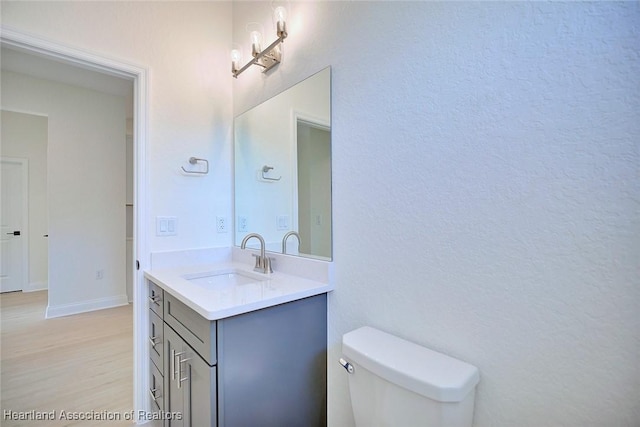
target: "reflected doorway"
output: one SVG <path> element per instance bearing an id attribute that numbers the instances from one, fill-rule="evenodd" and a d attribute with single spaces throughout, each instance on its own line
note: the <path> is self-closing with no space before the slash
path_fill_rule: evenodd
<path id="1" fill-rule="evenodd" d="M 300 238 L 299 252 L 316 257 L 331 258 L 331 252 L 331 138 L 330 127 L 322 124 L 298 118 L 296 126 L 297 176 L 297 203 L 292 204 L 297 207 L 296 219 L 298 223 L 297 228 Z"/>

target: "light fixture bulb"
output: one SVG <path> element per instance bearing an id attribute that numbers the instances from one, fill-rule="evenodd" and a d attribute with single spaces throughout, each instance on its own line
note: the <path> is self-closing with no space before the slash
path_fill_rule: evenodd
<path id="1" fill-rule="evenodd" d="M 277 22 L 282 21 L 286 21 L 287 13 L 286 8 L 282 6 L 278 6 L 274 11 L 274 15 Z"/>
<path id="2" fill-rule="evenodd" d="M 262 36 L 260 32 L 256 31 L 252 31 L 250 34 L 250 37 L 252 45 L 252 54 L 255 58 L 261 51 L 261 48 Z"/>
<path id="3" fill-rule="evenodd" d="M 241 51 L 237 49 L 232 49 L 231 52 L 232 69 L 232 73 L 234 73 L 238 70 L 240 65 L 239 65 L 242 59 L 242 55 Z"/>
<path id="4" fill-rule="evenodd" d="M 279 5 L 274 11 L 274 16 L 276 23 L 277 33 L 278 37 L 285 38 L 287 37 L 286 22 L 287 15 L 287 11 L 285 7 Z"/>
<path id="5" fill-rule="evenodd" d="M 234 62 L 238 63 L 241 61 L 242 57 L 241 53 L 238 49 L 235 49 L 231 50 L 231 58 L 232 62 Z"/>

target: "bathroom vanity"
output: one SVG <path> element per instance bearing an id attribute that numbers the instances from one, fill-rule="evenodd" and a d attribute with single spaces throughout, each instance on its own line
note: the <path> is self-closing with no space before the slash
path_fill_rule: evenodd
<path id="1" fill-rule="evenodd" d="M 327 284 L 279 273 L 264 275 L 252 272 L 243 265 L 225 264 L 203 271 L 183 270 L 153 271 L 145 273 L 149 294 L 149 397 L 155 425 L 170 426 L 319 426 L 326 425 L 327 292 L 331 289 Z"/>
<path id="2" fill-rule="evenodd" d="M 234 119 L 235 201 L 237 248 L 216 248 L 206 260 L 222 257 L 216 265 L 193 267 L 202 252 L 197 250 L 173 254 L 152 254 L 152 266 L 192 265 L 145 272 L 149 298 L 149 393 L 150 417 L 157 426 L 231 427 L 250 426 L 271 427 L 326 426 L 327 362 L 327 292 L 331 291 L 329 268 L 331 257 L 331 207 L 330 68 L 326 68 Z M 244 249 L 250 237 L 260 242 L 260 255 Z M 297 236 L 296 242 L 288 245 L 287 236 Z M 277 265 L 270 274 L 272 259 Z M 256 256 L 255 271 L 250 268 Z M 176 262 L 174 255 L 185 262 Z"/>

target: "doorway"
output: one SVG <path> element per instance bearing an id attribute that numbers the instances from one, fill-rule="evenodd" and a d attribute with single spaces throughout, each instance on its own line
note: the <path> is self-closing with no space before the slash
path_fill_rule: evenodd
<path id="1" fill-rule="evenodd" d="M 134 358 L 133 362 L 134 380 L 134 398 L 133 407 L 135 411 L 145 410 L 147 405 L 145 390 L 147 386 L 148 358 L 148 350 L 142 338 L 146 331 L 148 320 L 147 310 L 145 302 L 147 294 L 142 272 L 150 263 L 150 256 L 147 245 L 146 223 L 147 201 L 147 158 L 146 149 L 148 110 L 147 90 L 148 72 L 145 68 L 128 63 L 117 61 L 50 41 L 41 39 L 9 29 L 3 28 L 0 37 L 2 46 L 25 52 L 60 63 L 95 72 L 132 81 L 134 93 L 132 131 L 134 159 L 133 164 L 133 234 L 134 244 L 131 262 L 135 267 L 132 278 L 133 298 L 133 312 Z"/>
<path id="2" fill-rule="evenodd" d="M 4 226 L 10 228 L 2 231 L 4 255 L 2 269 L 5 281 L 10 277 L 19 279 L 19 285 L 8 287 L 3 285 L 2 292 L 19 290 L 29 292 L 47 288 L 48 263 L 47 228 L 47 147 L 48 119 L 45 115 L 31 114 L 2 110 L 1 115 L 2 126 L 1 133 L 2 146 L 0 152 L 3 158 L 2 167 L 3 180 L 2 213 L 1 217 Z M 18 182 L 7 176 L 18 163 L 22 164 L 22 179 Z M 22 268 L 20 277 L 13 274 L 18 265 Z M 16 247 L 21 247 L 20 258 L 16 257 Z M 20 221 L 15 216 L 17 210 L 20 210 Z M 23 190 L 17 194 L 21 185 Z"/>
<path id="3" fill-rule="evenodd" d="M 25 228 L 28 223 L 28 160 L 23 158 L 15 158 L 3 156 L 0 161 L 1 185 L 0 241 L 1 245 L 0 276 L 0 292 L 10 292 L 23 290 L 25 278 L 28 274 L 28 246 L 25 241 Z"/>
<path id="4" fill-rule="evenodd" d="M 297 114 L 296 119 L 295 142 L 295 174 L 297 178 L 294 184 L 294 223 L 300 237 L 299 253 L 308 256 L 324 259 L 331 259 L 331 239 L 332 229 L 331 206 L 331 142 L 330 127 L 325 123 Z"/>

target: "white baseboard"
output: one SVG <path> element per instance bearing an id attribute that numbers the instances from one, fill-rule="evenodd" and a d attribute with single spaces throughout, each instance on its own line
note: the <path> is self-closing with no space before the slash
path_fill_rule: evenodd
<path id="1" fill-rule="evenodd" d="M 48 282 L 31 282 L 33 283 L 28 283 L 26 287 L 21 291 L 25 292 L 30 292 L 46 290 L 48 289 Z"/>
<path id="2" fill-rule="evenodd" d="M 47 306 L 45 318 L 53 318 L 76 314 L 103 309 L 116 307 L 128 304 L 128 300 L 126 295 L 117 295 L 119 296 L 108 297 L 85 301 L 75 303 L 65 304 L 54 306 L 49 305 Z"/>

